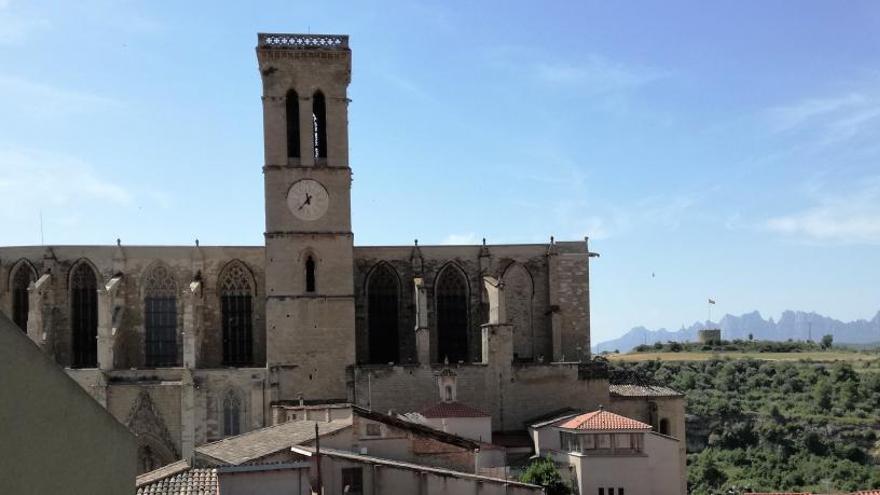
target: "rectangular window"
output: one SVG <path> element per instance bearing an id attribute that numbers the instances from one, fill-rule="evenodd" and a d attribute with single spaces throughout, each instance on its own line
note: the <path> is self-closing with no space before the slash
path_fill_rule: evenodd
<path id="1" fill-rule="evenodd" d="M 362 468 L 343 468 L 341 471 L 342 485 L 343 493 L 346 493 L 350 495 L 362 495 L 363 491 Z"/>
<path id="2" fill-rule="evenodd" d="M 599 434 L 597 440 L 598 440 L 597 445 L 597 449 L 611 449 L 611 436 L 608 434 Z"/>
<path id="3" fill-rule="evenodd" d="M 583 446 L 585 450 L 594 450 L 596 447 L 596 443 L 595 434 L 583 435 Z"/>
<path id="4" fill-rule="evenodd" d="M 630 450 L 632 447 L 630 434 L 617 434 L 613 437 L 615 437 L 615 448 L 623 450 Z"/>
<path id="5" fill-rule="evenodd" d="M 598 490 L 598 495 L 604 495 L 604 489 L 603 487 L 599 487 Z"/>
<path id="6" fill-rule="evenodd" d="M 633 445 L 633 449 L 638 452 L 642 452 L 643 448 L 643 434 L 639 433 L 640 434 L 634 434 L 632 435 Z"/>
<path id="7" fill-rule="evenodd" d="M 366 435 L 369 436 L 375 436 L 373 437 L 381 436 L 381 429 L 379 424 L 373 423 L 366 423 Z"/>
<path id="8" fill-rule="evenodd" d="M 620 487 L 618 487 L 617 491 L 618 495 L 624 495 L 624 488 Z"/>
<path id="9" fill-rule="evenodd" d="M 615 489 L 613 487 L 609 487 L 611 488 L 608 488 L 608 495 L 614 495 L 615 493 Z"/>

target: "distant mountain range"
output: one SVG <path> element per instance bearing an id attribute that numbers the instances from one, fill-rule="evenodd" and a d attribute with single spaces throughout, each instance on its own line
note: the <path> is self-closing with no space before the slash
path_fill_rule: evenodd
<path id="1" fill-rule="evenodd" d="M 698 330 L 709 328 L 721 328 L 723 340 L 748 339 L 749 333 L 757 340 L 785 341 L 789 339 L 798 340 L 806 340 L 811 336 L 813 341 L 819 341 L 824 334 L 832 334 L 835 343 L 862 344 L 880 341 L 880 311 L 870 320 L 861 320 L 844 322 L 812 312 L 794 311 L 789 310 L 782 313 L 781 317 L 777 322 L 771 317 L 766 321 L 757 310 L 740 316 L 726 315 L 718 322 L 697 322 L 689 327 L 674 331 L 664 329 L 650 330 L 644 327 L 635 327 L 619 338 L 597 344 L 593 348 L 593 352 L 614 351 L 627 352 L 642 344 L 652 344 L 656 342 L 676 341 L 681 342 L 696 341 Z"/>

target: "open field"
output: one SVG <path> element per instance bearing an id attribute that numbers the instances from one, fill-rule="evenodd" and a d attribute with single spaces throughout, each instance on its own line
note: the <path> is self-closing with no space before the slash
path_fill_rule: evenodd
<path id="1" fill-rule="evenodd" d="M 872 361 L 880 359 L 880 353 L 866 353 L 839 351 L 817 352 L 768 353 L 754 352 L 710 352 L 650 352 L 619 354 L 609 354 L 605 356 L 610 360 L 632 362 L 656 360 L 671 361 L 704 361 L 712 359 L 749 359 L 775 361 L 792 361 L 807 360 L 815 362 L 853 361 Z"/>

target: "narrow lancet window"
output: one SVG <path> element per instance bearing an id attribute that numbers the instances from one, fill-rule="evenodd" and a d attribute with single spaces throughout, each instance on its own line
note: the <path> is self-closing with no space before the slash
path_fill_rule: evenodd
<path id="1" fill-rule="evenodd" d="M 165 265 L 157 265 L 151 269 L 145 282 L 144 314 L 146 347 L 145 352 L 145 359 L 147 367 L 167 367 L 177 365 L 177 287 L 172 272 Z"/>
<path id="2" fill-rule="evenodd" d="M 82 368 L 97 367 L 97 329 L 98 323 L 97 300 L 97 276 L 88 263 L 83 262 L 75 266 L 70 278 L 70 292 L 73 347 L 73 367 Z"/>
<path id="3" fill-rule="evenodd" d="M 28 288 L 34 280 L 34 274 L 30 267 L 26 262 L 22 262 L 16 270 L 12 278 L 12 282 L 11 286 L 13 302 L 13 320 L 19 327 L 22 331 L 27 332 L 27 325 L 29 306 Z"/>
<path id="4" fill-rule="evenodd" d="M 230 391 L 226 395 L 224 399 L 223 410 L 223 432 L 224 436 L 229 436 L 238 435 L 240 432 L 241 406 L 241 402 L 239 398 L 234 392 Z"/>
<path id="5" fill-rule="evenodd" d="M 398 313 L 399 299 L 399 285 L 398 278 L 392 267 L 385 263 L 380 263 L 370 275 L 367 287 L 367 295 L 369 362 L 379 364 L 394 362 L 399 362 Z"/>
<path id="6" fill-rule="evenodd" d="M 437 310 L 437 327 L 439 358 L 442 361 L 447 359 L 451 362 L 468 361 L 467 341 L 468 327 L 468 287 L 464 274 L 456 268 L 449 266 L 440 274 L 435 286 Z"/>
<path id="7" fill-rule="evenodd" d="M 326 105 L 325 98 L 322 92 L 318 91 L 313 95 L 312 102 L 312 108 L 314 155 L 315 158 L 327 158 Z"/>
<path id="8" fill-rule="evenodd" d="M 306 260 L 305 266 L 306 272 L 306 292 L 310 293 L 314 293 L 316 290 L 316 265 L 314 260 L 312 256 L 308 256 Z"/>
<path id="9" fill-rule="evenodd" d="M 300 158 L 300 139 L 299 106 L 299 97 L 295 90 L 289 90 L 286 96 L 286 120 L 287 142 L 287 156 L 290 158 Z"/>
<path id="10" fill-rule="evenodd" d="M 249 273 L 242 263 L 234 261 L 229 264 L 220 280 L 220 289 L 223 347 L 223 365 L 228 366 L 251 366 L 253 359 L 253 290 Z"/>

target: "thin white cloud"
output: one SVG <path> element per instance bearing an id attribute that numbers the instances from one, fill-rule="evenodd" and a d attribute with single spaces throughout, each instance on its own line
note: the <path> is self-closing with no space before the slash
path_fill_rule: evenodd
<path id="1" fill-rule="evenodd" d="M 126 188 L 102 177 L 88 164 L 78 159 L 63 155 L 33 150 L 0 149 L 0 217 L 17 218 L 28 212 L 35 213 L 44 205 L 69 208 L 78 208 L 93 202 L 111 206 L 127 205 L 132 202 L 133 196 Z"/>
<path id="2" fill-rule="evenodd" d="M 778 132 L 784 132 L 804 125 L 820 117 L 826 117 L 844 109 L 858 107 L 864 104 L 867 99 L 864 95 L 856 93 L 849 93 L 843 95 L 824 98 L 809 98 L 792 104 L 774 107 L 767 110 L 767 116 L 773 129 Z"/>
<path id="3" fill-rule="evenodd" d="M 667 76 L 666 72 L 647 67 L 631 66 L 609 60 L 597 54 L 592 54 L 584 62 L 576 63 L 541 63 L 536 65 L 534 74 L 541 82 L 554 85 L 576 86 L 587 92 L 594 94 L 604 94 L 631 90 L 645 85 Z"/>
<path id="4" fill-rule="evenodd" d="M 771 131 L 778 133 L 814 133 L 815 137 L 811 138 L 812 147 L 823 147 L 848 141 L 863 134 L 880 131 L 880 94 L 872 88 L 879 82 L 873 79 L 863 91 L 855 91 L 822 98 L 809 98 L 795 103 L 771 108 L 767 110 L 765 115 Z"/>
<path id="5" fill-rule="evenodd" d="M 855 186 L 852 190 L 834 194 L 827 194 L 817 197 L 814 205 L 799 212 L 767 219 L 762 226 L 767 230 L 795 238 L 815 242 L 824 242 L 850 244 L 880 244 L 880 177 L 873 177 Z"/>
<path id="6" fill-rule="evenodd" d="M 71 113 L 90 112 L 120 106 L 119 102 L 110 98 L 89 93 L 70 90 L 42 83 L 35 82 L 12 76 L 0 75 L 0 102 L 6 109 L 23 111 L 22 115 L 53 116 Z"/>

